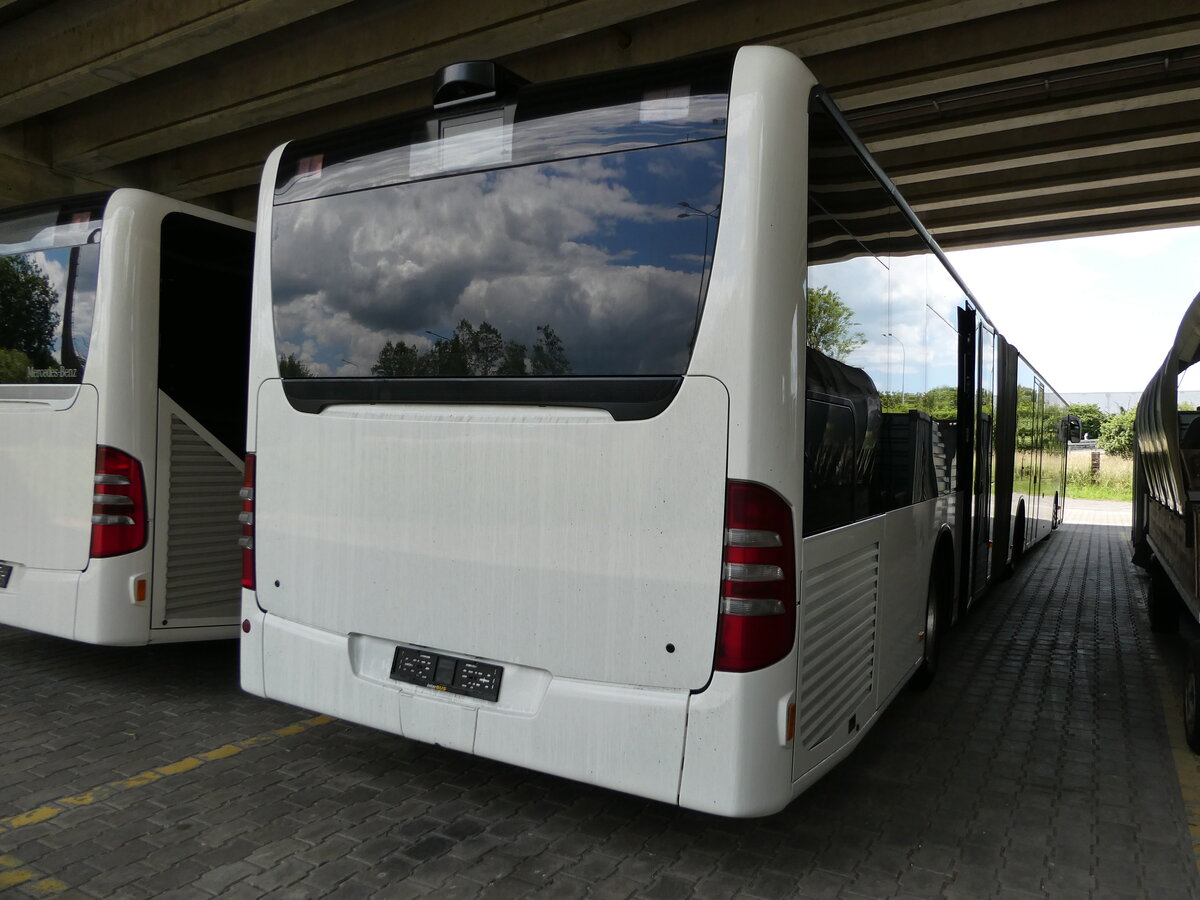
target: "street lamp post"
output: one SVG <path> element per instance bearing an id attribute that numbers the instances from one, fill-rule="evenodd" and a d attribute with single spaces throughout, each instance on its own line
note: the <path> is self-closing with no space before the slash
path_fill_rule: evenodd
<path id="1" fill-rule="evenodd" d="M 887 338 L 894 340 L 900 346 L 902 353 L 901 378 L 901 405 L 906 406 L 905 376 L 906 368 L 906 351 L 904 343 L 893 333 L 888 332 L 881 335 Z"/>

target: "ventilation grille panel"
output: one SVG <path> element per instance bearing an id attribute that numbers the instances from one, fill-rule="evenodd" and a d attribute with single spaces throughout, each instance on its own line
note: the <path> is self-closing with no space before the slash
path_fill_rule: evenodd
<path id="1" fill-rule="evenodd" d="M 241 553 L 238 545 L 241 472 L 179 417 L 171 415 L 167 566 L 166 575 L 166 616 L 169 625 L 173 619 L 234 619 L 239 615 L 240 599 Z"/>
<path id="2" fill-rule="evenodd" d="M 843 727 L 873 689 L 879 559 L 878 544 L 874 543 L 806 571 L 802 596 L 801 647 L 801 665 L 798 732 L 802 746 L 809 751 Z"/>

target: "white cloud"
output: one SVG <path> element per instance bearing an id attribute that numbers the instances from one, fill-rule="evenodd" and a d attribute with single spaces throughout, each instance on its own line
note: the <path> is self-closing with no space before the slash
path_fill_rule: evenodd
<path id="1" fill-rule="evenodd" d="M 700 217 L 679 220 L 677 202 L 689 196 L 687 188 L 700 187 L 693 199 L 711 198 L 713 173 L 707 153 L 673 146 L 647 154 L 613 155 L 437 180 L 277 207 L 274 252 L 275 317 L 280 353 L 295 352 L 319 374 L 368 374 L 386 340 L 428 345 L 428 331 L 448 335 L 463 318 L 476 325 L 488 320 L 507 338 L 533 345 L 537 325 L 551 324 L 562 340 L 575 372 L 678 370 L 692 333 L 701 265 L 710 257 L 702 251 L 705 233 L 715 238 L 713 223 Z M 665 165 L 672 177 L 647 172 Z"/>
<path id="2" fill-rule="evenodd" d="M 1160 364 L 1172 342 L 1181 317 L 1200 287 L 1200 228 L 1192 227 L 953 252 L 948 256 L 1003 334 L 1023 352 L 1059 392 L 1140 391 Z"/>

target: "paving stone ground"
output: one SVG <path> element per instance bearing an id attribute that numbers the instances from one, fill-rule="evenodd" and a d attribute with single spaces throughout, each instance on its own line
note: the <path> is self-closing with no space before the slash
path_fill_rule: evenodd
<path id="1" fill-rule="evenodd" d="M 0 627 L 0 821 L 49 808 L 56 814 L 0 831 L 0 896 L 10 897 L 339 898 L 812 898 L 1200 898 L 1200 884 L 1160 691 L 1165 671 L 1178 666 L 1176 646 L 1151 636 L 1144 614 L 1144 578 L 1127 562 L 1127 505 L 1075 504 L 1065 525 L 979 606 L 945 645 L 942 670 L 928 692 L 903 694 L 853 755 L 781 814 L 759 820 L 727 820 L 689 812 L 425 745 L 340 722 L 307 722 L 313 713 L 243 695 L 238 690 L 234 643 L 129 649 L 93 648 Z"/>

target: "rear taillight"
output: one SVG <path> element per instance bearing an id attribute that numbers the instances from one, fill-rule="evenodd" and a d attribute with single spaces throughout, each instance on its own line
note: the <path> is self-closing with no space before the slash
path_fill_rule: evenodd
<path id="1" fill-rule="evenodd" d="M 243 486 L 239 493 L 242 503 L 242 510 L 239 515 L 241 526 L 241 534 L 239 541 L 242 551 L 242 574 L 241 583 L 244 588 L 255 590 L 254 518 L 255 500 L 254 494 L 255 478 L 255 454 L 247 454 L 245 458 Z"/>
<path id="2" fill-rule="evenodd" d="M 92 503 L 90 557 L 95 558 L 112 557 L 141 549 L 147 542 L 147 505 L 142 467 L 138 461 L 125 452 L 107 446 L 97 446 Z"/>
<path id="3" fill-rule="evenodd" d="M 780 496 L 764 486 L 731 480 L 727 485 L 725 534 L 720 608 L 715 666 L 720 671 L 742 672 L 763 668 L 784 658 L 793 646 L 796 623 L 796 593 L 795 554 L 791 508 Z"/>

